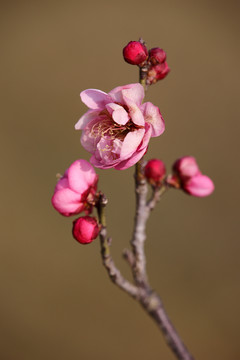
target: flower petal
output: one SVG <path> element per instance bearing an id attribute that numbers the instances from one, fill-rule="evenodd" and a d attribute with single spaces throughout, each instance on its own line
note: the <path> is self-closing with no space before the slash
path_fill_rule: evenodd
<path id="1" fill-rule="evenodd" d="M 135 84 L 130 84 L 122 86 L 117 87 L 110 91 L 109 94 L 114 101 L 119 103 L 123 103 L 123 95 L 127 96 L 127 97 L 132 99 L 137 105 L 140 105 L 141 104 L 144 97 L 144 89 L 142 85 L 138 83 L 133 83 Z"/>
<path id="2" fill-rule="evenodd" d="M 145 129 L 140 129 L 128 133 L 125 137 L 123 142 L 122 145 L 120 156 L 120 160 L 124 160 L 128 158 L 135 152 L 136 152 L 140 144 L 141 143 L 145 133 Z"/>
<path id="3" fill-rule="evenodd" d="M 151 125 L 152 127 L 152 135 L 150 136 L 155 137 L 160 135 L 164 132 L 165 128 L 165 124 L 159 109 L 156 105 L 155 107 L 151 102 L 145 102 L 141 107 L 141 109 L 143 113 L 145 121 Z"/>
<path id="4" fill-rule="evenodd" d="M 138 151 L 142 150 L 142 149 L 147 147 L 149 142 L 152 135 L 152 127 L 147 123 L 146 122 L 145 129 L 145 133 L 141 143 L 138 149 Z"/>
<path id="5" fill-rule="evenodd" d="M 70 189 L 80 194 L 82 194 L 90 188 L 96 181 L 97 176 L 94 170 L 94 169 L 88 161 L 81 159 L 77 160 L 69 167 L 68 172 L 68 180 Z"/>
<path id="6" fill-rule="evenodd" d="M 119 105 L 114 103 L 109 103 L 111 104 L 107 104 L 106 107 L 108 111 L 112 117 L 115 122 L 121 125 L 125 125 L 129 120 L 130 118 L 127 112 L 123 107 Z"/>
<path id="7" fill-rule="evenodd" d="M 81 130 L 85 128 L 87 124 L 93 120 L 97 117 L 99 112 L 98 111 L 90 110 L 89 110 L 81 117 L 75 125 L 75 129 L 77 130 Z"/>
<path id="8" fill-rule="evenodd" d="M 112 102 L 111 97 L 110 99 L 109 95 L 102 91 L 95 89 L 88 89 L 81 92 L 80 95 L 82 102 L 86 105 L 91 109 L 96 110 L 96 109 L 100 110 L 104 108 L 107 103 Z"/>
<path id="9" fill-rule="evenodd" d="M 118 164 L 113 167 L 117 170 L 124 170 L 136 164 L 144 155 L 146 151 L 146 148 L 145 148 L 140 151 L 138 151 L 132 155 L 129 159 L 122 161 Z"/>
<path id="10" fill-rule="evenodd" d="M 80 202 L 81 200 L 81 195 L 67 188 L 63 189 L 55 192 L 52 198 L 52 204 L 55 209 L 63 215 L 66 216 L 71 216 L 69 215 L 80 213 L 84 208 L 84 204 Z"/>
<path id="11" fill-rule="evenodd" d="M 144 126 L 145 124 L 145 122 L 144 117 L 142 112 L 136 103 L 131 99 L 125 96 L 123 96 L 123 99 L 125 103 L 128 107 L 129 111 L 129 114 L 131 119 L 136 125 L 140 126 Z"/>

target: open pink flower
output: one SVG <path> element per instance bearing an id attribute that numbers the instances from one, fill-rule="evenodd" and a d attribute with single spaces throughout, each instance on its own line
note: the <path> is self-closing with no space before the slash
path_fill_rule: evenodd
<path id="1" fill-rule="evenodd" d="M 168 178 L 169 184 L 177 188 L 181 188 L 190 195 L 198 197 L 204 197 L 210 195 L 214 190 L 214 185 L 211 179 L 207 176 L 202 174 L 194 157 L 188 156 L 179 159 L 174 163 L 173 167 L 174 175 Z"/>
<path id="2" fill-rule="evenodd" d="M 90 161 L 94 166 L 104 169 L 111 168 L 122 170 L 130 167 L 140 160 L 145 153 L 147 149 L 150 138 L 161 135 L 165 129 L 164 121 L 158 108 L 149 102 L 142 104 L 144 96 L 144 91 L 143 86 L 137 83 L 118 87 L 107 93 L 94 89 L 88 89 L 80 93 L 81 100 L 90 108 L 76 124 L 74 129 L 82 130 L 81 143 L 85 149 L 92 154 Z"/>
<path id="3" fill-rule="evenodd" d="M 65 172 L 64 176 L 60 178 L 56 185 L 52 199 L 52 204 L 55 209 L 64 216 L 68 216 L 80 213 L 80 212 L 85 211 L 85 213 L 90 213 L 92 209 L 91 203 L 94 197 L 96 190 L 98 178 L 93 167 L 85 160 L 80 159 L 73 162 L 70 166 Z"/>

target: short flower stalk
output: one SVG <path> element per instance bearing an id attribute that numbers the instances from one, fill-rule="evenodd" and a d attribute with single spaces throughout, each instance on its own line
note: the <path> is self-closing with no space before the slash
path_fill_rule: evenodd
<path id="1" fill-rule="evenodd" d="M 127 293 L 141 305 L 158 326 L 171 350 L 179 360 L 193 360 L 193 356 L 189 352 L 171 322 L 166 312 L 160 297 L 152 288 L 147 275 L 145 250 L 146 232 L 147 221 L 163 195 L 173 189 L 182 191 L 190 196 L 201 197 L 209 196 L 214 190 L 214 184 L 208 176 L 202 174 L 195 158 L 191 156 L 181 157 L 174 162 L 171 173 L 167 173 L 167 168 L 162 159 L 156 158 L 147 161 L 142 157 L 146 156 L 151 138 L 161 136 L 165 129 L 165 122 L 158 107 L 149 102 L 143 102 L 145 92 L 148 87 L 165 78 L 170 70 L 166 61 L 166 53 L 163 49 L 156 47 L 148 50 L 142 38 L 138 41 L 131 41 L 123 49 L 124 60 L 129 64 L 139 66 L 139 83 L 129 84 L 117 87 L 107 93 L 96 89 L 88 89 L 81 92 L 80 96 L 83 103 L 88 107 L 88 111 L 83 114 L 75 126 L 75 130 L 81 130 L 81 145 L 91 154 L 90 163 L 82 159 L 75 160 L 58 180 L 52 198 L 52 206 L 64 217 L 78 216 L 73 222 L 72 233 L 75 240 L 84 245 L 92 243 L 99 235 L 102 262 L 112 282 Z M 129 265 L 132 276 L 131 282 L 123 276 L 113 260 L 111 253 L 111 246 L 112 240 L 108 235 L 105 209 L 108 205 L 108 199 L 98 188 L 98 176 L 93 168 L 124 170 L 135 165 L 135 184 L 136 206 L 132 236 L 130 242 L 130 248 L 123 251 L 123 257 Z M 96 210 L 96 217 L 92 214 Z"/>

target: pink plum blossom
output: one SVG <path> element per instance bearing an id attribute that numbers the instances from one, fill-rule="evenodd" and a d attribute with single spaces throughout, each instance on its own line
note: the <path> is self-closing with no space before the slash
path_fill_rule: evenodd
<path id="1" fill-rule="evenodd" d="M 161 135 L 165 129 L 165 125 L 159 109 L 150 102 L 142 103 L 144 96 L 144 89 L 142 85 L 138 83 L 118 87 L 107 93 L 94 89 L 89 89 L 81 92 L 80 96 L 82 101 L 87 105 L 89 109 L 80 119 L 75 125 L 75 129 L 82 130 L 81 143 L 85 149 L 92 154 L 90 161 L 94 166 L 104 169 L 113 168 L 120 170 L 126 169 L 130 167 L 140 160 L 147 150 L 148 144 L 151 137 L 155 137 Z"/>
<path id="2" fill-rule="evenodd" d="M 190 156 L 186 156 L 179 159 L 175 162 L 173 166 L 173 170 L 174 174 L 168 178 L 168 184 L 177 188 L 181 188 L 190 195 L 198 197 L 204 197 L 210 195 L 214 190 L 214 185 L 211 179 L 207 176 L 202 174 L 199 168 L 195 158 Z"/>
<path id="3" fill-rule="evenodd" d="M 55 187 L 54 194 L 52 197 L 52 205 L 61 215 L 68 216 L 80 213 L 80 212 L 85 211 L 85 213 L 90 213 L 92 209 L 91 203 L 94 197 L 96 190 L 98 178 L 93 167 L 85 160 L 80 159 L 73 162 L 70 166 L 65 172 L 63 176 L 59 179 Z"/>
<path id="4" fill-rule="evenodd" d="M 92 242 L 98 235 L 99 231 L 99 226 L 97 222 L 96 218 L 89 216 L 85 216 L 77 219 L 73 221 L 73 225 L 72 232 L 73 236 L 79 243 L 84 244 L 88 244 Z"/>

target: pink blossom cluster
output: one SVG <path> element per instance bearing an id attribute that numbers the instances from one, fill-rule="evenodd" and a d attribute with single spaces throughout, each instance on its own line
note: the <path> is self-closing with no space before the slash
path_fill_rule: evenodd
<path id="1" fill-rule="evenodd" d="M 159 109 L 150 102 L 143 103 L 144 95 L 144 87 L 138 83 L 116 87 L 108 93 L 95 89 L 88 89 L 81 92 L 80 96 L 83 103 L 88 107 L 88 111 L 79 119 L 75 126 L 75 130 L 82 130 L 81 141 L 82 146 L 91 154 L 90 162 L 80 159 L 73 162 L 56 184 L 52 200 L 53 207 L 61 214 L 67 217 L 85 212 L 85 216 L 74 219 L 72 232 L 75 239 L 82 244 L 89 244 L 97 237 L 100 228 L 96 219 L 90 215 L 100 196 L 97 192 L 98 177 L 92 165 L 98 168 L 105 169 L 114 168 L 118 170 L 124 170 L 136 164 L 147 152 L 149 142 L 151 138 L 160 136 L 165 131 L 165 124 Z M 214 189 L 214 184 L 210 178 L 202 174 L 194 157 L 187 156 L 179 159 L 173 164 L 173 174 L 167 176 L 165 164 L 159 159 L 152 159 L 148 161 L 144 169 L 144 175 L 153 188 L 159 188 L 163 186 L 168 188 L 172 187 L 181 189 L 191 195 L 199 197 L 210 195 Z M 129 42 L 123 49 L 124 60 L 131 64 L 138 65 L 143 81 L 147 86 L 153 84 L 167 75 L 170 70 L 166 61 L 166 52 L 160 48 L 153 48 L 148 51 L 142 40 Z"/>

